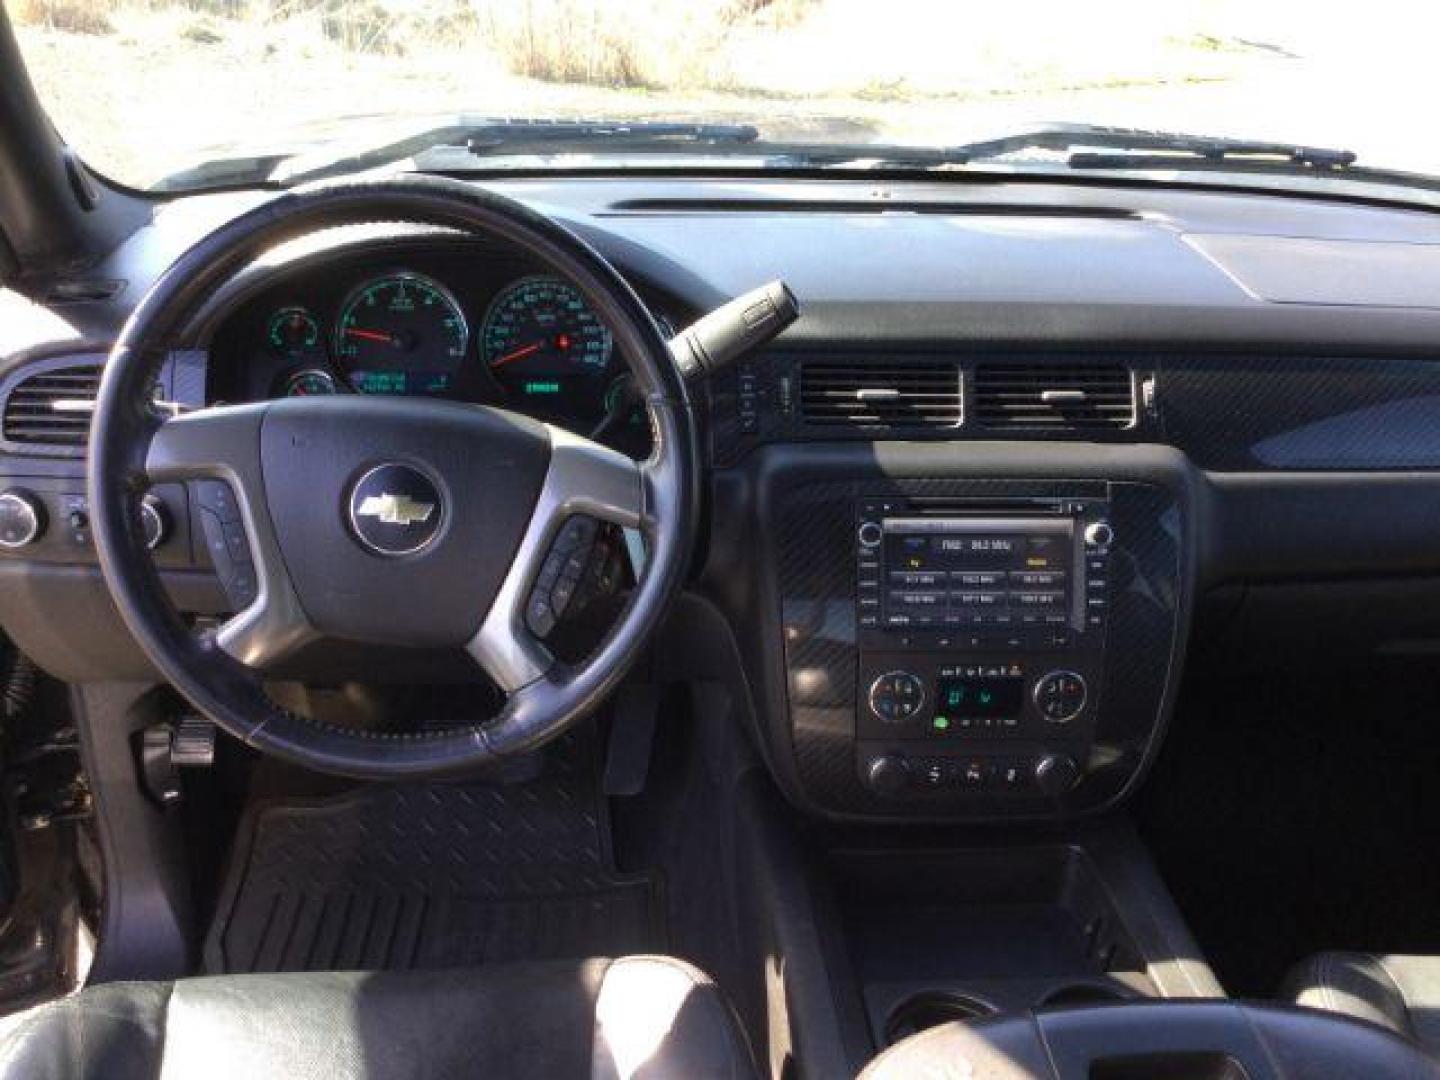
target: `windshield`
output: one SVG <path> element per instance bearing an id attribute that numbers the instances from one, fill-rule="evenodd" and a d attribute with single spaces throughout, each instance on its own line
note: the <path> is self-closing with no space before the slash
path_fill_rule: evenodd
<path id="1" fill-rule="evenodd" d="M 1375 169 L 1440 175 L 1440 131 L 1425 115 L 1435 84 L 1431 54 L 1440 13 L 1410 0 L 1371 0 L 1362 10 L 1301 0 L 1211 0 L 1181 5 L 1144 0 L 1025 0 L 997 5 L 935 0 L 354 0 L 7 0 L 30 74 L 61 135 L 98 171 L 131 187 L 179 190 L 233 184 L 277 184 L 383 165 L 453 172 L 484 169 L 745 163 L 748 167 L 969 168 L 984 161 L 1022 170 L 1266 171 L 1296 186 L 1337 178 L 1396 181 Z M 1003 138 L 1039 129 L 1043 138 Z"/>

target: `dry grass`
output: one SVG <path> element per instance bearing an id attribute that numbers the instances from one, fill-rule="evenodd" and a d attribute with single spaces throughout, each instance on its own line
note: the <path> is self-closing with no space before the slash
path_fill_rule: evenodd
<path id="1" fill-rule="evenodd" d="M 91 35 L 106 35 L 149 14 L 175 21 L 180 38 L 197 43 L 211 43 L 244 29 L 264 28 L 293 40 L 320 39 L 351 55 L 406 56 L 482 52 L 496 57 L 514 75 L 551 82 L 651 89 L 691 87 L 714 83 L 713 61 L 729 36 L 741 27 L 780 29 L 796 26 L 819 0 L 599 0 L 525 0 L 521 3 L 492 4 L 479 0 L 12 0 L 11 11 L 18 25 Z"/>
<path id="2" fill-rule="evenodd" d="M 40 26 L 48 29 L 88 35 L 105 35 L 115 30 L 110 17 L 111 9 L 110 4 L 91 0 L 11 0 L 9 7 L 12 18 L 21 26 Z"/>

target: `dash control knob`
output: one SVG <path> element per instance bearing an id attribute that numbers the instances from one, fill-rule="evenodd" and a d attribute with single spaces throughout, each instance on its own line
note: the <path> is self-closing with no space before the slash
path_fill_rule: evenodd
<path id="1" fill-rule="evenodd" d="M 43 534 L 46 522 L 44 506 L 36 495 L 21 488 L 12 488 L 0 493 L 0 547 L 7 549 L 19 549 L 35 542 Z"/>
<path id="2" fill-rule="evenodd" d="M 1074 671 L 1056 670 L 1046 674 L 1037 681 L 1033 694 L 1035 703 L 1041 714 L 1052 723 L 1063 724 L 1073 719 L 1084 709 L 1088 699 L 1088 687 L 1084 677 Z"/>
<path id="3" fill-rule="evenodd" d="M 883 540 L 884 534 L 882 526 L 874 521 L 868 521 L 861 524 L 857 531 L 857 537 L 862 547 L 869 548 L 878 547 Z"/>
<path id="4" fill-rule="evenodd" d="M 1040 758 L 1035 767 L 1034 774 L 1036 785 L 1043 794 L 1051 798 L 1057 798 L 1065 794 L 1073 787 L 1080 777 L 1080 768 L 1074 758 L 1063 754 L 1046 754 Z"/>
<path id="5" fill-rule="evenodd" d="M 1115 533 L 1113 528 L 1107 521 L 1097 521 L 1089 524 L 1085 527 L 1084 538 L 1086 545 L 1093 548 L 1107 548 L 1115 541 Z"/>
<path id="6" fill-rule="evenodd" d="M 925 700 L 924 682 L 917 676 L 907 671 L 892 671 L 881 675 L 872 682 L 869 692 L 869 703 L 872 713 L 884 723 L 904 723 L 918 714 Z"/>
<path id="7" fill-rule="evenodd" d="M 908 786 L 910 778 L 908 763 L 903 756 L 896 754 L 884 754 L 872 758 L 868 763 L 865 770 L 865 778 L 868 785 L 875 793 L 882 795 L 897 795 Z"/>

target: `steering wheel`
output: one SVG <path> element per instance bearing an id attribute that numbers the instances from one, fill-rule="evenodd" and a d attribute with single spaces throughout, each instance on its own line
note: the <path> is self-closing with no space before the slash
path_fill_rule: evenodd
<path id="1" fill-rule="evenodd" d="M 91 429 L 88 483 L 94 538 L 105 580 L 125 623 L 159 671 L 202 715 L 255 748 L 314 769 L 366 778 L 417 778 L 460 773 L 503 756 L 527 751 L 559 735 L 605 698 L 633 662 L 681 586 L 693 545 L 699 462 L 695 428 L 681 374 L 648 310 L 612 266 L 570 231 L 511 200 L 448 179 L 423 177 L 311 186 L 283 194 L 222 226 L 173 263 L 137 306 L 107 360 Z M 566 431 L 504 410 L 456 402 L 361 396 L 220 406 L 166 418 L 151 394 L 164 360 L 207 299 L 236 273 L 273 246 L 326 227 L 385 221 L 411 222 L 504 241 L 578 288 L 613 333 L 652 421 L 653 453 L 643 463 Z M 374 733 L 326 725 L 276 705 L 262 688 L 267 670 L 303 662 L 305 650 L 323 640 L 409 648 L 462 648 L 507 696 L 497 716 L 446 730 L 412 734 Z M 139 499 L 149 485 L 191 481 L 207 500 L 230 506 L 255 567 L 255 600 L 211 633 L 192 631 L 170 603 L 137 525 Z M 583 663 L 560 663 L 526 627 L 525 606 L 568 522 L 586 518 L 640 530 L 647 550 L 643 572 L 612 627 Z"/>

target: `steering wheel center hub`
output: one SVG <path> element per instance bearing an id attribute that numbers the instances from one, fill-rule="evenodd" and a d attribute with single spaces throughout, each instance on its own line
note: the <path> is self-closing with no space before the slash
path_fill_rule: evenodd
<path id="1" fill-rule="evenodd" d="M 440 485 L 418 468 L 404 463 L 389 462 L 372 467 L 351 486 L 348 502 L 349 523 L 356 538 L 365 549 L 382 556 L 397 557 L 418 554 L 432 545 L 444 526 L 448 511 Z"/>

